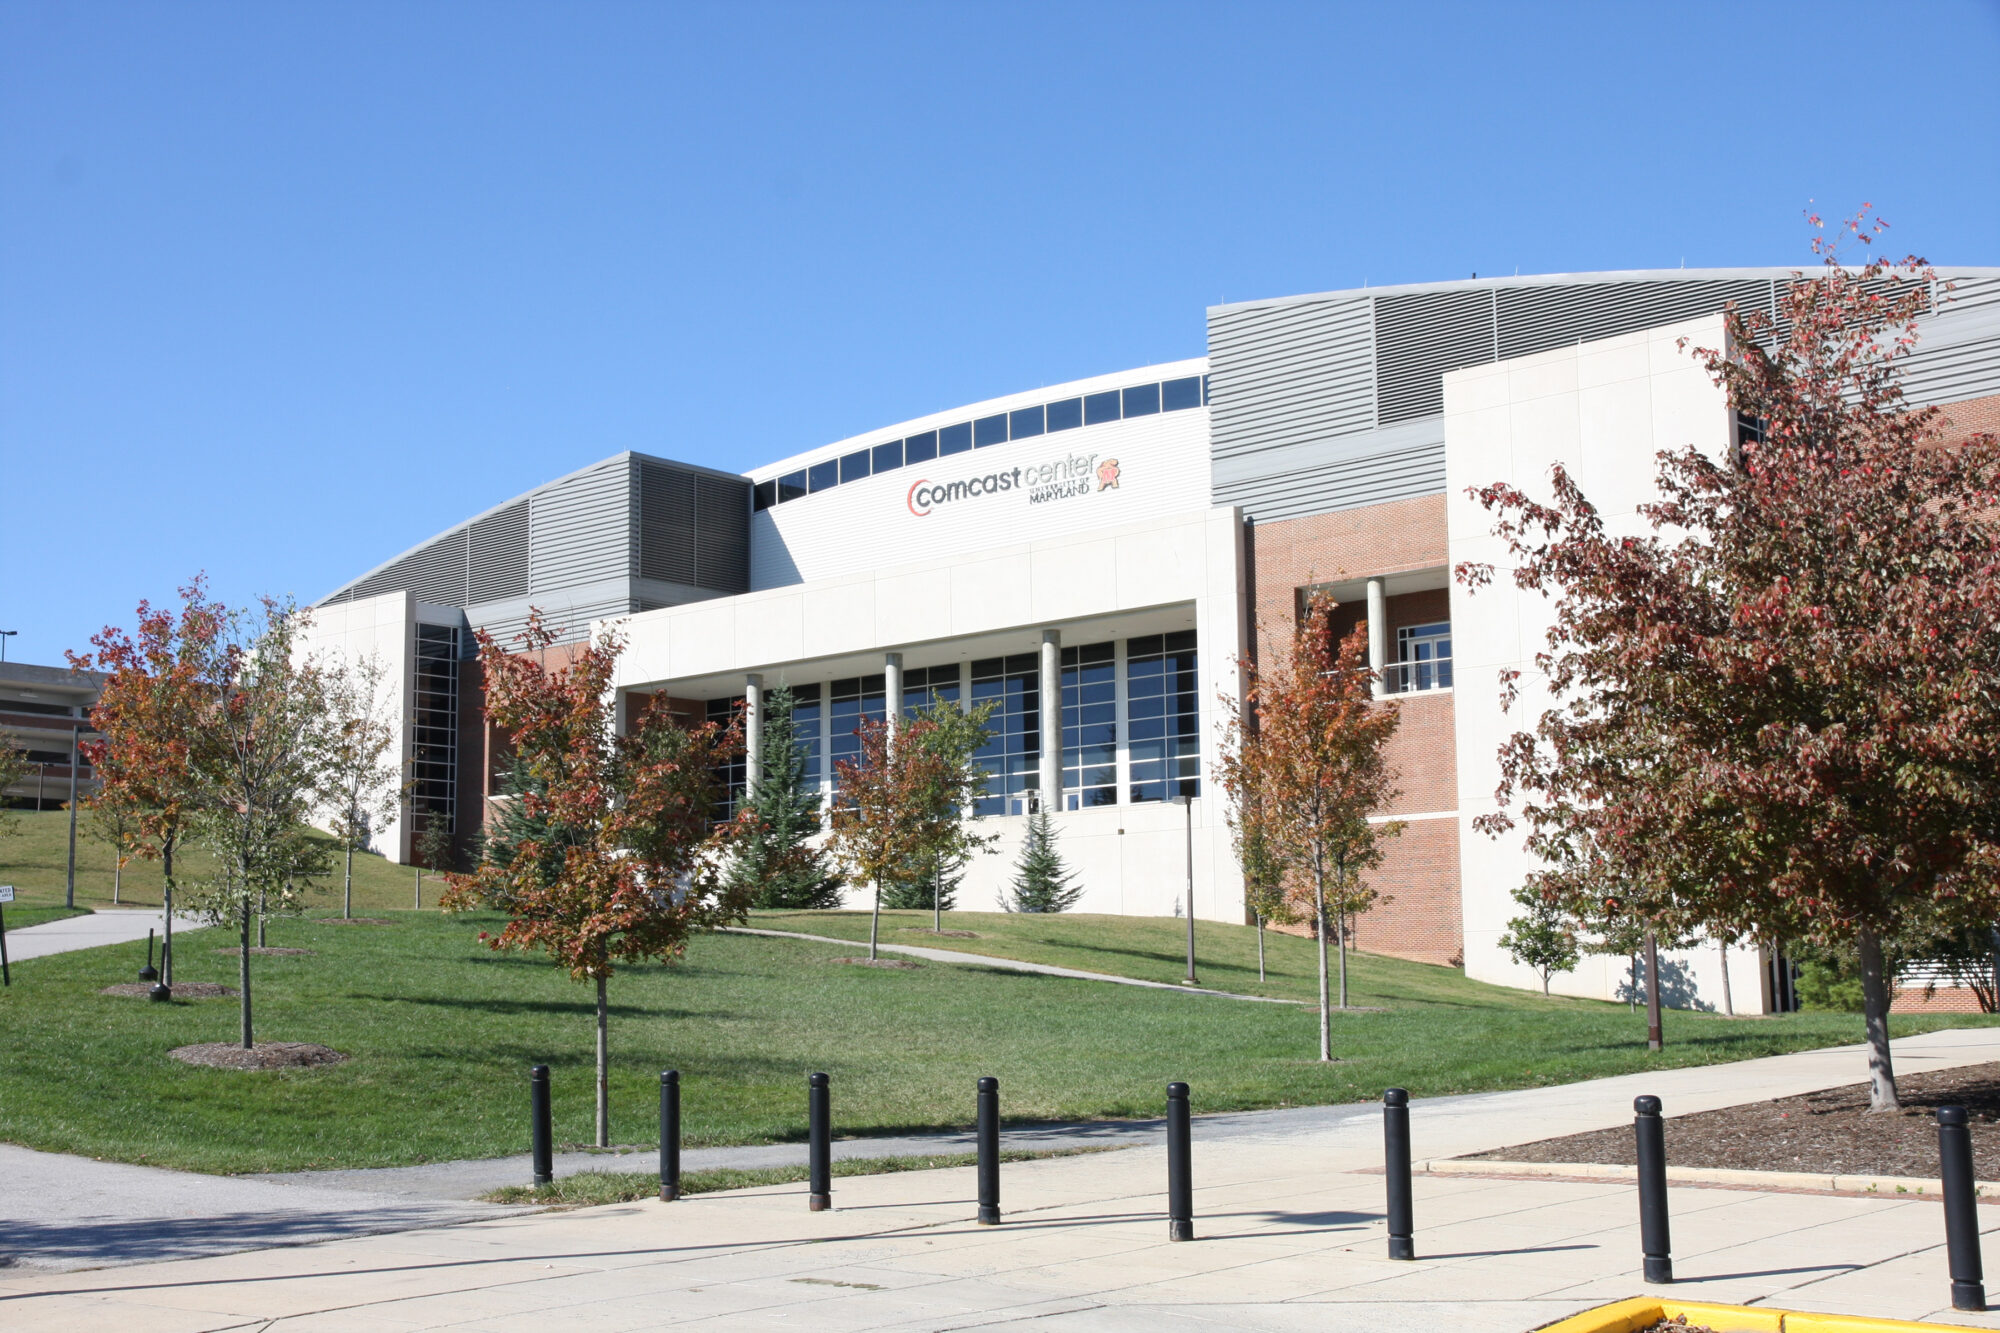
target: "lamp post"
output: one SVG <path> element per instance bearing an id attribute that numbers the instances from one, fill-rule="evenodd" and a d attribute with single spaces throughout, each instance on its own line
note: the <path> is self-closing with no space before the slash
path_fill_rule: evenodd
<path id="1" fill-rule="evenodd" d="M 0 630 L 0 663 L 5 663 L 6 640 L 17 635 L 18 630 Z"/>
<path id="2" fill-rule="evenodd" d="M 66 908 L 75 909 L 75 887 L 78 775 L 77 770 L 79 759 L 79 725 L 73 721 L 71 728 L 71 740 L 69 761 L 68 840 L 68 852 L 66 878 Z"/>
<path id="3" fill-rule="evenodd" d="M 1187 973 L 1183 985 L 1194 986 L 1199 984 L 1195 973 L 1194 888 L 1192 842 L 1192 808 L 1193 796 L 1184 792 L 1173 798 L 1175 803 L 1181 805 L 1185 811 L 1186 831 L 1187 962 Z"/>

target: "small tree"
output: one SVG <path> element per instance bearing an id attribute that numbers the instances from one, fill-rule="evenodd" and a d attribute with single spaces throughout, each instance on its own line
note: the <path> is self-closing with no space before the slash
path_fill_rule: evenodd
<path id="1" fill-rule="evenodd" d="M 1575 929 L 1565 913 L 1536 890 L 1524 885 L 1514 890 L 1512 897 L 1526 911 L 1507 922 L 1507 931 L 1496 941 L 1516 962 L 1532 967 L 1540 978 L 1544 997 L 1550 995 L 1550 978 L 1553 973 L 1573 971 L 1579 960 L 1579 948 Z"/>
<path id="2" fill-rule="evenodd" d="M 327 671 L 326 696 L 332 733 L 324 770 L 321 798 L 331 812 L 331 826 L 344 848 L 343 917 L 352 917 L 353 855 L 358 848 L 365 848 L 374 831 L 399 814 L 406 791 L 400 763 L 395 753 L 397 694 L 379 657 L 372 654 Z"/>
<path id="3" fill-rule="evenodd" d="M 490 840 L 487 860 L 472 875 L 448 874 L 442 905 L 448 912 L 501 904 L 511 918 L 499 936 L 485 938 L 492 948 L 544 949 L 576 979 L 595 982 L 596 1058 L 596 1144 L 609 1146 L 607 985 L 618 960 L 677 960 L 694 930 L 742 919 L 748 903 L 723 884 L 719 864 L 732 828 L 709 823 L 717 792 L 712 770 L 741 743 L 739 732 L 710 723 L 685 730 L 665 708 L 638 709 L 625 735 L 616 734 L 611 700 L 614 669 L 624 641 L 614 630 L 605 630 L 557 672 L 538 660 L 557 637 L 532 613 L 518 654 L 508 652 L 483 630 L 477 635 L 487 684 L 486 716 L 512 738 L 527 780 L 518 796 L 525 822 L 515 828 L 519 841 Z"/>
<path id="4" fill-rule="evenodd" d="M 210 731 L 216 664 L 228 611 L 220 604 L 207 601 L 204 578 L 198 576 L 181 589 L 179 611 L 139 603 L 135 631 L 107 627 L 92 638 L 95 654 L 66 653 L 73 667 L 108 673 L 91 716 L 101 740 L 84 743 L 83 753 L 100 780 L 98 799 L 123 801 L 139 814 L 138 853 L 162 861 L 164 924 L 162 980 L 170 986 L 173 978 L 172 940 L 176 886 L 175 857 L 205 809 L 207 794 L 202 766 L 215 738 Z"/>
<path id="5" fill-rule="evenodd" d="M 727 875 L 731 890 L 761 909 L 821 909 L 839 907 L 842 889 L 838 877 L 830 872 L 816 840 L 821 830 L 821 796 L 806 769 L 806 749 L 798 737 L 794 717 L 795 699 L 788 685 L 780 685 L 767 697 L 759 774 L 740 808 L 745 818 L 732 850 Z"/>
<path id="6" fill-rule="evenodd" d="M 1372 823 L 1370 816 L 1394 799 L 1396 775 L 1387 765 L 1383 753 L 1400 720 L 1397 705 L 1371 699 L 1372 674 L 1365 664 L 1367 627 L 1364 621 L 1336 650 L 1327 627 L 1332 604 L 1323 594 L 1313 594 L 1295 626 L 1289 651 L 1268 666 L 1245 662 L 1246 704 L 1224 697 L 1226 735 L 1220 775 L 1235 812 L 1255 811 L 1254 834 L 1269 840 L 1269 853 L 1308 876 L 1310 915 L 1318 941 L 1320 1017 L 1319 1059 L 1331 1061 L 1330 992 L 1327 941 L 1330 911 L 1336 912 L 1341 935 L 1340 1000 L 1347 1007 L 1345 916 L 1372 897 L 1363 876 L 1381 861 L 1384 842 L 1402 831 L 1401 822 Z"/>
<path id="7" fill-rule="evenodd" d="M 25 751 L 6 744 L 0 744 L 0 794 L 21 781 L 32 764 Z M 10 809 L 0 805 L 0 836 L 18 832 L 17 820 Z"/>
<path id="8" fill-rule="evenodd" d="M 113 905 L 119 905 L 122 900 L 122 871 L 138 850 L 141 832 L 141 812 L 131 804 L 130 797 L 125 792 L 100 790 L 87 800 L 91 828 L 96 837 L 111 847 L 114 853 L 114 880 Z M 0 781 L 0 787 L 7 785 Z"/>
<path id="9" fill-rule="evenodd" d="M 1756 424 L 1732 457 L 1708 457 L 1691 448 L 1660 454 L 1657 501 L 1638 510 L 1653 531 L 1637 537 L 1610 530 L 1566 468 L 1555 466 L 1549 505 L 1502 484 L 1476 489 L 1510 554 L 1517 586 L 1557 597 L 1555 620 L 1536 662 L 1553 704 L 1501 749 L 1503 807 L 1519 795 L 1538 890 L 1567 906 L 1599 897 L 1605 877 L 1630 889 L 1635 915 L 1668 928 L 1852 946 L 1862 972 L 1873 1110 L 1897 1106 L 1888 1030 L 1890 987 L 1884 944 L 1922 927 L 1983 927 L 2000 914 L 2000 702 L 1992 667 L 2000 657 L 2000 450 L 1991 437 L 1946 441 L 1936 409 L 1907 410 L 1898 375 L 1939 282 L 1920 259 L 1844 268 L 1832 243 L 1814 239 L 1826 267 L 1782 286 L 1777 311 L 1728 309 L 1723 347 L 1694 350 L 1740 419 Z M 1489 566 L 1463 565 L 1458 577 L 1475 589 L 1492 577 Z M 1865 244 L 1881 229 L 1864 212 L 1847 226 Z M 1513 823 L 1505 809 L 1480 824 L 1497 835 Z"/>
<path id="10" fill-rule="evenodd" d="M 1043 808 L 1030 816 L 1009 892 L 1002 900 L 1003 909 L 1009 912 L 1032 913 L 1058 913 L 1069 909 L 1082 895 L 1083 887 L 1074 883 L 1074 872 L 1068 867 L 1056 845 L 1056 835 L 1050 813 Z"/>
<path id="11" fill-rule="evenodd" d="M 433 872 L 446 872 L 453 869 L 454 850 L 451 829 L 448 821 L 431 812 L 426 812 L 421 821 L 421 829 L 417 837 L 414 858 L 417 864 L 414 907 L 421 911 L 423 872 L 427 869 Z"/>
<path id="12" fill-rule="evenodd" d="M 855 880 L 875 885 L 869 957 L 879 957 L 879 920 L 885 882 L 917 876 L 923 867 L 943 867 L 981 851 L 994 840 L 971 827 L 977 816 L 973 804 L 986 776 L 975 755 L 986 739 L 991 703 L 964 713 L 950 700 L 938 700 L 893 727 L 888 719 L 866 719 L 858 729 L 859 759 L 838 761 L 832 849 Z"/>
<path id="13" fill-rule="evenodd" d="M 1263 812 L 1256 792 L 1246 787 L 1231 787 L 1229 816 L 1232 838 L 1243 875 L 1246 907 L 1253 915 L 1257 931 L 1259 981 L 1266 981 L 1265 954 L 1265 930 L 1269 923 L 1290 924 L 1299 918 L 1286 885 L 1287 867 L 1277 852 L 1273 837 L 1263 824 Z"/>
<path id="14" fill-rule="evenodd" d="M 310 875 L 317 854 L 303 827 L 324 779 L 324 764 L 332 739 L 324 674 L 300 652 L 299 633 L 307 617 L 290 603 L 264 598 L 259 612 L 226 615 L 210 681 L 212 696 L 206 727 L 211 743 L 200 771 L 205 790 L 199 833 L 215 857 L 215 871 L 205 882 L 197 902 L 217 923 L 234 921 L 239 931 L 240 1040 L 245 1049 L 253 1049 L 251 970 L 252 925 L 265 914 L 295 912 L 301 905 L 297 881 Z"/>

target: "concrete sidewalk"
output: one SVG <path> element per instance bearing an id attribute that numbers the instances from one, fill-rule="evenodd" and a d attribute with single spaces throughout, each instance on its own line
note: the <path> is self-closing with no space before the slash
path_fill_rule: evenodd
<path id="1" fill-rule="evenodd" d="M 983 966 L 1006 971 L 1068 978 L 1257 1003 L 1296 1005 L 1306 1002 L 1279 997 L 1259 996 L 1061 967 L 953 949 L 878 942 L 877 951 L 944 964 Z M 737 926 L 719 927 L 725 933 L 765 936 L 844 946 L 850 949 L 865 949 L 867 942 L 820 935 Z"/>
<path id="2" fill-rule="evenodd" d="M 1357 1114 L 1319 1125 L 1278 1115 L 1235 1136 L 1196 1123 L 1194 1244 L 1165 1241 L 1162 1153 L 1151 1147 L 1004 1167 L 1002 1227 L 971 1226 L 972 1170 L 837 1179 L 834 1212 L 809 1214 L 801 1186 L 473 1222 L 462 1226 L 87 1273 L 0 1272 L 0 1324 L 37 1328 L 274 1329 L 637 1329 L 681 1322 L 715 1328 L 960 1329 L 1035 1321 L 1060 1330 L 1526 1330 L 1587 1306 L 1641 1291 L 1634 1192 L 1622 1183 L 1418 1178 L 1416 1263 L 1384 1259 L 1379 1119 Z M 1678 1187 L 1671 1192 L 1679 1296 L 2000 1327 L 2000 1316 L 1951 1316 L 1937 1203 Z M 1629 1121 L 1632 1095 L 1654 1092 L 1674 1114 L 1858 1081 L 1859 1049 L 1842 1049 L 1416 1105 L 1412 1123 L 1419 1156 L 1448 1156 Z M 1898 1068 L 1911 1072 L 2000 1059 L 2000 1030 L 1932 1033 L 1897 1043 Z"/>
<path id="3" fill-rule="evenodd" d="M 10 964 L 59 953 L 125 943 L 143 943 L 149 931 L 164 931 L 165 915 L 162 910 L 109 908 L 7 932 L 7 946 Z M 199 929 L 208 924 L 200 919 L 175 913 L 175 932 Z M 144 961 L 142 948 L 135 956 L 127 980 L 135 979 Z"/>

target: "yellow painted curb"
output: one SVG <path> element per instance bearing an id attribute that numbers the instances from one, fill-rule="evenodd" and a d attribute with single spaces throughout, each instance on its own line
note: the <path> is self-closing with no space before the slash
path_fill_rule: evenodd
<path id="1" fill-rule="evenodd" d="M 1654 1297 L 1639 1297 L 1596 1308 L 1543 1327 L 1536 1333 L 1637 1333 L 1665 1320 L 1682 1317 L 1691 1325 L 1707 1326 L 1721 1333 L 1916 1333 L 1957 1327 L 1932 1323 L 1659 1299 Z"/>

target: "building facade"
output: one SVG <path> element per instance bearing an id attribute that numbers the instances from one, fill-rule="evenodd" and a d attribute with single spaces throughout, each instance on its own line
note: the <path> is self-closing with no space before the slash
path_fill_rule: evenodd
<path id="1" fill-rule="evenodd" d="M 100 739 L 89 725 L 89 713 L 101 693 L 104 678 L 100 673 L 22 663 L 0 663 L 0 745 L 24 752 L 28 763 L 23 779 L 0 791 L 0 802 L 12 807 L 40 810 L 64 808 L 71 799 L 72 787 L 78 800 L 88 799 L 99 787 L 91 765 L 78 752 L 78 746 Z"/>
<path id="2" fill-rule="evenodd" d="M 796 696 L 812 779 L 830 796 L 835 762 L 855 751 L 858 720 L 943 697 L 996 705 L 980 811 L 1001 843 L 968 872 L 960 906 L 994 907 L 1031 808 L 1050 808 L 1086 891 L 1079 910 L 1244 920 L 1243 889 L 1214 775 L 1228 703 L 1241 699 L 1242 664 L 1286 641 L 1314 590 L 1332 595 L 1336 634 L 1368 620 L 1371 665 L 1403 718 L 1392 748 L 1401 794 L 1379 817 L 1405 822 L 1374 882 L 1383 899 L 1359 920 L 1358 945 L 1516 985 L 1528 979 L 1495 945 L 1526 865 L 1522 850 L 1473 831 L 1471 820 L 1492 805 L 1499 739 L 1525 716 L 1500 712 L 1498 672 L 1531 656 L 1542 609 L 1505 590 L 1468 597 L 1449 571 L 1491 550 L 1490 523 L 1463 491 L 1502 479 L 1535 491 L 1556 458 L 1575 466 L 1608 513 L 1627 515 L 1648 496 L 1658 449 L 1729 449 L 1735 425 L 1721 395 L 1678 344 L 1715 345 L 1727 303 L 1771 308 L 1791 271 L 1735 270 L 1558 275 L 1345 291 L 1220 306 L 1207 311 L 1207 356 L 987 400 L 824 445 L 738 476 L 635 453 L 612 458 L 478 516 L 350 583 L 319 603 L 316 636 L 340 652 L 376 652 L 407 685 L 403 724 L 416 785 L 409 825 L 438 818 L 466 837 L 495 789 L 471 634 L 513 635 L 534 606 L 572 642 L 614 619 L 628 641 L 616 681 L 622 707 L 649 695 L 716 717 L 742 707 L 754 737 L 766 694 L 782 683 Z M 1905 377 L 1914 404 L 1941 404 L 1959 429 L 1989 429 L 2000 410 L 2000 269 L 1951 270 Z M 1721 957 L 1697 950 L 1671 963 L 1689 1004 L 1712 1005 L 1721 990 Z M 1752 950 L 1729 962 L 1736 1005 L 1782 1002 Z M 1594 961 L 1558 983 L 1573 993 L 1615 997 L 1630 980 L 1616 959 Z M 382 850 L 406 857 L 411 828 L 383 830 Z M 730 781 L 755 780 L 755 744 Z"/>

